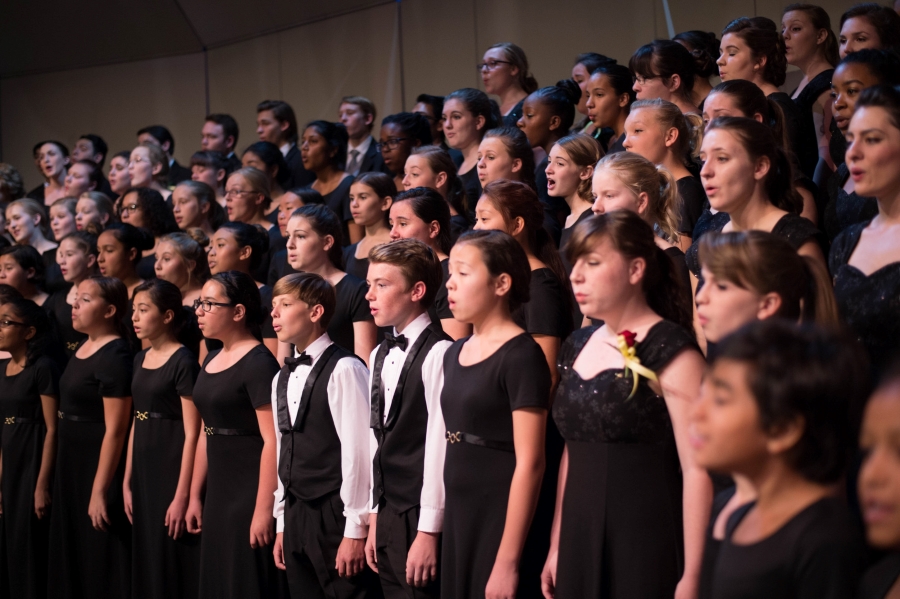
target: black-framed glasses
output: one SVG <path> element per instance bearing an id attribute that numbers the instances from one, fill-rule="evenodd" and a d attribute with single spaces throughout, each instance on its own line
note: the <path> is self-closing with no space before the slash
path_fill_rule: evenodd
<path id="1" fill-rule="evenodd" d="M 0 329 L 6 329 L 12 326 L 29 326 L 25 323 L 8 320 L 0 320 Z"/>
<path id="2" fill-rule="evenodd" d="M 390 138 L 382 143 L 376 143 L 376 151 L 381 152 L 385 147 L 390 151 L 396 150 L 399 146 L 402 141 L 408 140 L 408 138 Z"/>
<path id="3" fill-rule="evenodd" d="M 646 78 L 639 76 L 635 76 L 635 81 L 638 85 L 642 85 L 642 86 L 655 79 L 661 79 L 662 77 L 658 75 L 654 75 Z"/>
<path id="4" fill-rule="evenodd" d="M 212 311 L 213 307 L 230 307 L 234 305 L 230 303 L 215 302 L 204 300 L 197 299 L 193 302 L 192 307 L 195 312 L 198 308 L 202 308 L 203 311 L 208 313 Z"/>
<path id="5" fill-rule="evenodd" d="M 225 197 L 241 196 L 245 194 L 251 194 L 256 193 L 252 190 L 231 189 L 225 191 Z"/>
<path id="6" fill-rule="evenodd" d="M 509 61 L 497 60 L 492 60 L 486 62 L 480 63 L 476 65 L 477 70 L 480 71 L 484 70 L 486 68 L 491 71 L 496 69 L 500 64 L 513 64 Z"/>
<path id="7" fill-rule="evenodd" d="M 137 203 L 133 203 L 129 205 L 122 205 L 120 208 L 120 215 L 125 215 L 126 213 L 135 212 L 141 208 Z"/>

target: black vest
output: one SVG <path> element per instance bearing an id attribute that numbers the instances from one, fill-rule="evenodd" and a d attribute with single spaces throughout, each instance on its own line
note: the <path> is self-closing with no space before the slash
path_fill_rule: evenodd
<path id="1" fill-rule="evenodd" d="M 419 505 L 423 483 L 425 445 L 428 416 L 424 384 L 422 378 L 422 366 L 431 348 L 439 341 L 450 339 L 441 330 L 432 324 L 422 332 L 408 351 L 386 419 L 381 418 L 385 403 L 380 371 L 374 374 L 371 395 L 371 412 L 370 425 L 379 444 L 373 460 L 373 505 L 381 506 L 388 502 L 400 513 Z M 375 364 L 383 363 L 388 350 L 384 341 L 376 354 Z"/>
<path id="2" fill-rule="evenodd" d="M 333 343 L 326 349 L 313 366 L 304 386 L 296 418 L 292 426 L 287 401 L 287 386 L 291 372 L 288 367 L 281 368 L 276 391 L 279 429 L 282 435 L 278 473 L 286 492 L 301 500 L 312 501 L 339 490 L 342 482 L 341 459 L 341 444 L 335 428 L 328 400 L 327 388 L 331 375 L 340 359 L 356 356 Z"/>

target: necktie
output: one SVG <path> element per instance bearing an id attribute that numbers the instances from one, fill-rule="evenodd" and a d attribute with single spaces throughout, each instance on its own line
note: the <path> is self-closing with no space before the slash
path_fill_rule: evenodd
<path id="1" fill-rule="evenodd" d="M 389 349 L 390 348 L 399 347 L 402 351 L 406 351 L 408 344 L 408 340 L 405 336 L 401 334 L 395 336 L 391 333 L 387 332 L 385 334 L 385 341 Z"/>
<path id="2" fill-rule="evenodd" d="M 312 365 L 312 357 L 304 352 L 297 357 L 285 357 L 285 366 L 288 367 L 291 372 L 295 370 L 297 366 L 303 364 L 308 366 Z"/>
<path id="3" fill-rule="evenodd" d="M 347 172 L 353 175 L 357 175 L 360 168 L 360 164 L 359 159 L 360 152 L 355 149 L 349 151 L 350 159 L 347 166 Z"/>

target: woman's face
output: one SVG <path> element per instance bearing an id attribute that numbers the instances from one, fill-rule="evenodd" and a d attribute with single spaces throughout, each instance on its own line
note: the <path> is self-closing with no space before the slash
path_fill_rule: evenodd
<path id="1" fill-rule="evenodd" d="M 302 199 L 298 196 L 291 192 L 285 192 L 279 199 L 279 209 L 277 217 L 277 223 L 282 237 L 287 237 L 287 227 L 289 219 L 295 210 L 305 205 Z"/>
<path id="2" fill-rule="evenodd" d="M 720 46 L 720 56 L 717 63 L 722 81 L 741 79 L 749 81 L 755 81 L 759 66 L 751 50 L 744 40 L 734 33 L 728 33 L 723 36 Z"/>
<path id="3" fill-rule="evenodd" d="M 477 166 L 478 176 L 482 187 L 498 179 L 519 180 L 519 174 L 522 168 L 522 161 L 518 159 L 513 159 L 506 146 L 500 138 L 492 137 L 487 137 L 481 141 L 478 150 L 478 159 Z"/>
<path id="4" fill-rule="evenodd" d="M 858 491 L 869 544 L 881 550 L 896 550 L 900 545 L 900 386 L 895 382 L 877 390 L 867 403 L 860 440 L 863 457 L 858 480 Z"/>
<path id="5" fill-rule="evenodd" d="M 82 280 L 91 274 L 93 269 L 96 265 L 97 257 L 87 253 L 71 238 L 62 241 L 57 249 L 56 261 L 60 268 L 63 277 L 66 282 L 72 283 Z"/>
<path id="6" fill-rule="evenodd" d="M 102 276 L 117 278 L 124 281 L 128 279 L 134 274 L 135 266 L 133 261 L 137 253 L 136 249 L 127 250 L 111 231 L 105 231 L 98 237 L 98 254 L 97 261 L 100 272 Z"/>
<path id="7" fill-rule="evenodd" d="M 77 197 L 85 192 L 95 190 L 96 184 L 90 181 L 91 168 L 83 164 L 76 163 L 69 167 L 65 180 L 64 187 L 64 194 L 68 197 Z"/>
<path id="8" fill-rule="evenodd" d="M 787 63 L 793 65 L 803 65 L 814 59 L 819 51 L 819 45 L 824 43 L 827 31 L 823 30 L 817 30 L 813 25 L 808 14 L 804 10 L 787 11 L 782 18 L 782 33 L 785 42 Z"/>
<path id="9" fill-rule="evenodd" d="M 154 176 L 161 170 L 161 165 L 154 166 L 151 161 L 149 150 L 143 146 L 138 146 L 132 151 L 128 168 L 128 173 L 130 177 L 132 186 L 137 187 L 149 187 L 153 184 Z"/>
<path id="10" fill-rule="evenodd" d="M 57 205 L 51 207 L 49 211 L 50 223 L 51 229 L 56 240 L 60 240 L 67 235 L 76 231 L 75 216 L 63 205 Z"/>
<path id="11" fill-rule="evenodd" d="M 235 173 L 229 177 L 226 187 L 226 210 L 229 221 L 251 223 L 259 212 L 265 199 L 264 195 L 253 191 L 249 181 L 241 174 Z"/>
<path id="12" fill-rule="evenodd" d="M 393 173 L 402 173 L 407 159 L 410 155 L 412 148 L 415 147 L 412 139 L 405 135 L 399 124 L 395 123 L 390 123 L 381 127 L 379 143 L 380 143 L 381 153 L 385 166 Z"/>
<path id="13" fill-rule="evenodd" d="M 857 110 L 851 119 L 847 135 L 848 147 L 846 155 L 846 162 L 855 185 L 855 190 L 860 196 L 882 198 L 892 197 L 900 188 L 900 171 L 897 167 L 900 162 L 900 130 L 893 124 L 887 111 L 880 107 L 862 107 Z"/>
<path id="14" fill-rule="evenodd" d="M 439 224 L 435 223 L 427 223 L 417 216 L 412 207 L 412 203 L 408 201 L 394 202 L 390 209 L 390 219 L 391 231 L 390 236 L 392 240 L 401 239 L 416 239 L 434 248 L 435 240 L 439 234 Z"/>
<path id="15" fill-rule="evenodd" d="M 437 190 L 443 194 L 446 190 L 444 189 L 446 185 L 447 177 L 445 173 L 435 174 L 429 162 L 425 157 L 415 154 L 411 154 L 407 159 L 404 170 L 404 177 L 402 181 L 404 190 L 407 190 L 418 187 L 425 187 Z"/>
<path id="16" fill-rule="evenodd" d="M 75 221 L 77 230 L 83 230 L 89 223 L 94 223 L 102 227 L 106 225 L 108 220 L 108 215 L 101 214 L 97 207 L 96 202 L 88 197 L 80 197 L 76 205 L 76 210 Z"/>
<path id="17" fill-rule="evenodd" d="M 381 199 L 371 187 L 363 183 L 354 183 L 350 189 L 350 209 L 353 220 L 357 225 L 365 227 L 374 225 L 385 220 L 385 214 L 389 211 L 391 202 L 390 198 Z"/>
<path id="18" fill-rule="evenodd" d="M 201 205 L 201 203 L 189 190 L 186 186 L 178 185 L 172 192 L 173 215 L 179 228 L 183 230 L 193 227 L 200 227 L 206 218 L 209 207 L 208 205 Z"/>
<path id="19" fill-rule="evenodd" d="M 31 283 L 29 279 L 34 276 L 33 269 L 26 270 L 9 254 L 0 256 L 0 284 L 6 284 L 16 289 L 24 294 Z"/>
<path id="20" fill-rule="evenodd" d="M 122 222 L 130 224 L 136 227 L 145 227 L 145 221 L 143 212 L 136 192 L 132 192 L 123 197 L 120 206 L 120 218 Z"/>
<path id="21" fill-rule="evenodd" d="M 32 216 L 20 205 L 9 205 L 6 210 L 7 230 L 17 243 L 22 244 L 28 244 L 35 234 L 40 232 L 39 225 L 41 216 L 36 215 Z"/>
<path id="22" fill-rule="evenodd" d="M 232 231 L 225 228 L 221 228 L 214 233 L 207 256 L 211 274 L 216 274 L 233 270 L 248 272 L 251 249 L 245 246 L 240 246 Z"/>
<path id="23" fill-rule="evenodd" d="M 652 110 L 646 109 L 632 110 L 625 122 L 625 129 L 626 137 L 622 146 L 628 151 L 635 152 L 655 164 L 662 164 L 668 151 L 667 141 L 667 133 L 657 119 Z"/>
<path id="24" fill-rule="evenodd" d="M 485 126 L 485 120 L 483 116 L 475 117 L 460 100 L 453 98 L 445 102 L 442 115 L 442 124 L 445 137 L 448 146 L 454 149 L 462 150 L 478 144 L 481 138 L 480 131 Z"/>
<path id="25" fill-rule="evenodd" d="M 569 156 L 566 150 L 558 144 L 554 144 L 549 154 L 548 164 L 545 170 L 548 183 L 548 196 L 567 198 L 576 194 L 581 181 L 591 176 L 594 167 L 582 167 L 576 164 Z"/>
<path id="26" fill-rule="evenodd" d="M 72 308 L 72 325 L 75 330 L 87 334 L 107 325 L 108 319 L 116 317 L 115 308 L 105 301 L 101 295 L 101 291 L 98 285 L 90 279 L 86 279 L 78 285 L 77 293 Z"/>
<path id="27" fill-rule="evenodd" d="M 112 190 L 115 194 L 120 195 L 131 186 L 131 178 L 129 172 L 129 160 L 120 156 L 116 156 L 110 160 L 110 169 L 108 179 Z"/>
<path id="28" fill-rule="evenodd" d="M 747 115 L 740 110 L 735 101 L 733 96 L 727 93 L 710 93 L 705 102 L 704 101 L 703 114 L 704 127 L 708 126 L 709 123 L 716 118 L 723 117 L 747 117 Z M 757 120 L 761 121 L 761 115 Z"/>
<path id="29" fill-rule="evenodd" d="M 660 99 L 668 101 L 672 101 L 674 95 L 672 90 L 668 84 L 669 82 L 659 75 L 645 77 L 635 76 L 635 81 L 632 88 L 636 95 L 636 99 L 641 100 L 647 100 Z"/>
<path id="30" fill-rule="evenodd" d="M 586 115 L 588 114 L 588 110 L 586 106 L 587 99 L 586 88 L 587 83 L 590 78 L 590 74 L 585 66 L 581 63 L 577 63 L 572 69 L 571 78 L 581 87 L 582 95 L 576 108 L 579 113 Z"/>
<path id="31" fill-rule="evenodd" d="M 135 295 L 133 302 L 132 322 L 136 337 L 140 340 L 149 339 L 155 339 L 167 333 L 168 327 L 174 317 L 170 310 L 164 314 L 152 300 L 148 291 L 141 291 Z"/>
<path id="32" fill-rule="evenodd" d="M 504 232 L 509 234 L 513 233 L 509 223 L 505 220 L 502 214 L 489 197 L 482 195 L 477 203 L 475 211 L 475 223 L 472 229 L 479 230 L 495 230 Z"/>
<path id="33" fill-rule="evenodd" d="M 181 288 L 188 284 L 193 264 L 186 264 L 184 259 L 177 251 L 175 247 L 171 242 L 165 241 L 161 241 L 157 246 L 155 253 L 155 269 L 156 277 L 169 282 Z"/>
<path id="34" fill-rule="evenodd" d="M 617 210 L 627 210 L 639 214 L 646 213 L 648 202 L 647 194 L 636 195 L 621 179 L 616 172 L 609 168 L 601 167 L 594 171 L 592 183 L 592 190 L 594 197 L 592 208 L 593 214 L 603 214 Z"/>
<path id="35" fill-rule="evenodd" d="M 33 327 L 25 326 L 23 322 L 23 318 L 17 313 L 12 305 L 8 304 L 4 304 L 0 306 L 0 321 L 9 321 L 11 324 L 7 327 L 0 326 L 0 351 L 10 352 L 26 348 L 28 340 L 33 337 L 35 330 Z"/>
<path id="36" fill-rule="evenodd" d="M 511 86 L 518 85 L 517 81 L 518 69 L 509 64 L 505 52 L 502 48 L 493 48 L 486 51 L 483 57 L 483 64 L 485 65 L 480 71 L 486 94 L 500 95 Z"/>
<path id="37" fill-rule="evenodd" d="M 328 251 L 335 242 L 331 236 L 320 236 L 305 217 L 295 216 L 288 221 L 288 237 L 286 247 L 288 255 L 287 259 L 290 266 L 299 271 L 305 271 L 314 268 L 328 260 Z"/>
<path id="38" fill-rule="evenodd" d="M 498 302 L 503 301 L 503 294 L 497 285 L 502 283 L 499 277 L 492 277 L 485 263 L 481 251 L 472 243 L 457 243 L 451 250 L 449 260 L 449 277 L 446 283 L 449 305 L 455 319 L 461 322 L 470 323 L 480 320 L 481 316 L 492 309 Z M 509 276 L 505 275 L 507 282 L 504 290 L 508 293 L 509 283 Z"/>
<path id="39" fill-rule="evenodd" d="M 702 272 L 704 284 L 697 292 L 696 301 L 698 318 L 707 340 L 715 344 L 742 326 L 760 318 L 763 298 L 755 291 L 741 287 L 729 280 L 720 279 L 704 266 Z"/>
<path id="40" fill-rule="evenodd" d="M 839 41 L 839 54 L 841 59 L 854 52 L 864 49 L 880 49 L 884 46 L 877 30 L 867 18 L 863 17 L 854 17 L 846 20 L 840 32 Z"/>
<path id="41" fill-rule="evenodd" d="M 833 111 L 835 122 L 840 131 L 846 134 L 850 124 L 850 120 L 853 115 L 860 92 L 866 88 L 881 83 L 871 72 L 866 65 L 858 63 L 840 64 L 835 70 L 832 79 L 832 85 Z"/>
<path id="42" fill-rule="evenodd" d="M 733 208 L 741 205 L 753 195 L 757 183 L 764 178 L 769 169 L 766 165 L 754 162 L 738 139 L 731 132 L 721 129 L 711 129 L 704 137 L 701 149 L 700 158 L 704 165 L 701 170 L 701 178 L 711 206 L 718 211 L 731 212 Z"/>
<path id="43" fill-rule="evenodd" d="M 244 326 L 242 322 L 236 322 L 238 308 L 229 305 L 221 306 L 213 305 L 208 313 L 202 307 L 198 307 L 195 312 L 198 320 L 198 325 L 205 338 L 218 339 L 222 334 Z M 211 280 L 205 283 L 201 291 L 200 300 L 221 304 L 230 304 L 230 301 L 223 288 L 218 282 Z"/>
<path id="44" fill-rule="evenodd" d="M 200 165 L 193 165 L 191 168 L 191 180 L 205 183 L 218 193 L 221 193 L 221 188 L 225 179 L 225 169 L 216 169 L 210 166 Z"/>
<path id="45" fill-rule="evenodd" d="M 66 167 L 70 161 L 68 157 L 63 155 L 59 147 L 52 143 L 46 143 L 39 149 L 39 164 L 43 175 L 48 179 L 58 179 L 65 173 Z"/>
<path id="46" fill-rule="evenodd" d="M 330 147 L 325 137 L 321 135 L 315 127 L 308 127 L 303 133 L 300 149 L 303 166 L 308 170 L 315 172 L 324 168 L 329 165 L 336 150 Z"/>
<path id="47" fill-rule="evenodd" d="M 575 298 L 581 312 L 586 316 L 597 319 L 605 319 L 606 315 L 622 306 L 632 295 L 634 286 L 641 284 L 643 260 L 629 260 L 616 250 L 612 242 L 605 236 L 594 243 L 591 251 L 577 258 L 570 277 Z"/>
<path id="48" fill-rule="evenodd" d="M 585 85 L 586 95 L 585 107 L 588 117 L 596 127 L 611 127 L 616 125 L 622 111 L 628 102 L 627 94 L 617 95 L 607 75 L 598 73 L 591 76 Z"/>

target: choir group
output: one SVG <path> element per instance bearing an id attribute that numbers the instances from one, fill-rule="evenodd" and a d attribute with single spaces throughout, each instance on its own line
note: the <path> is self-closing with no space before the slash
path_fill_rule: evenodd
<path id="1" fill-rule="evenodd" d="M 227 114 L 209 114 L 188 169 L 173 160 L 174 137 L 159 124 L 139 130 L 135 149 L 110 156 L 100 135 L 37 143 L 33 158 L 45 182 L 26 194 L 17 168 L 0 163 L 0 466 L 0 597 L 93 599 L 416 598 L 900 598 L 900 167 L 900 16 L 888 7 L 860 3 L 843 14 L 837 35 L 822 7 L 793 3 L 778 24 L 764 17 L 734 19 L 718 35 L 694 30 L 641 46 L 625 65 L 595 52 L 577 56 L 569 78 L 540 88 L 519 45 L 491 45 L 477 66 L 485 88 L 419 96 L 413 110 L 376 119 L 375 105 L 361 95 L 342 98 L 335 121 L 313 120 L 300 129 L 291 105 L 270 99 L 257 105 L 257 140 L 238 153 L 238 124 Z M 783 93 L 788 64 L 803 75 L 795 91 Z"/>

